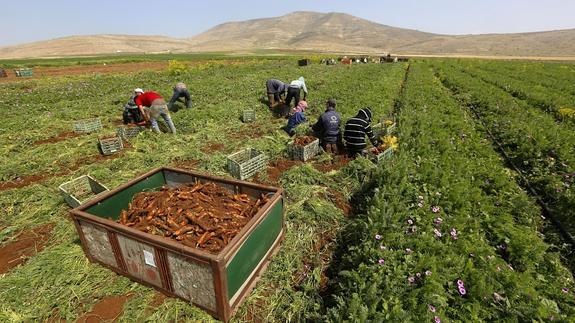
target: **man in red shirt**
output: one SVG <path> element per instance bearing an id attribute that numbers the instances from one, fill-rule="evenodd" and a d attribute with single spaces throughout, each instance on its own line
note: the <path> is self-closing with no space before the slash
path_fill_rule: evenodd
<path id="1" fill-rule="evenodd" d="M 145 92 L 139 88 L 134 90 L 136 97 L 134 101 L 144 116 L 145 115 L 149 119 L 153 129 L 155 132 L 160 133 L 159 127 L 157 121 L 158 117 L 161 116 L 163 118 L 173 134 L 176 134 L 176 129 L 170 116 L 165 100 L 157 93 L 152 91 Z"/>

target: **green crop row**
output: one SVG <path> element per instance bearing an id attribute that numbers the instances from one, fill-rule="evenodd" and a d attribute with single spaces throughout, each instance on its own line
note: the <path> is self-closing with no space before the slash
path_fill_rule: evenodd
<path id="1" fill-rule="evenodd" d="M 503 161 L 483 135 L 483 131 L 466 109 L 458 104 L 426 64 L 414 63 L 407 81 L 398 116 L 402 141 L 399 153 L 391 163 L 383 165 L 375 176 L 373 196 L 364 202 L 365 214 L 357 217 L 345 231 L 344 246 L 333 282 L 331 302 L 327 307 L 324 319 L 337 322 L 346 321 L 362 322 L 371 321 L 431 322 L 448 321 L 524 321 L 569 320 L 575 316 L 575 301 L 573 277 L 540 236 L 538 230 L 541 223 L 540 210 L 536 204 L 516 183 L 516 175 L 505 167 Z"/>
<path id="2" fill-rule="evenodd" d="M 553 216 L 557 218 L 571 235 L 575 235 L 575 226 L 572 221 L 575 217 L 575 189 L 572 184 L 575 173 L 575 134 L 563 125 L 557 124 L 550 115 L 530 106 L 524 102 L 515 99 L 499 88 L 462 72 L 448 64 L 444 64 L 439 67 L 442 81 L 457 94 L 460 101 L 476 112 L 481 121 L 485 123 L 492 134 L 496 144 L 500 145 L 514 167 L 518 168 L 526 179 L 528 185 L 532 187 L 548 206 Z"/>

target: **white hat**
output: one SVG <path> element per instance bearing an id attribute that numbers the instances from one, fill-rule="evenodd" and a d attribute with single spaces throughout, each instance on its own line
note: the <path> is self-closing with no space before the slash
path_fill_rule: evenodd
<path id="1" fill-rule="evenodd" d="M 133 91 L 136 93 L 144 93 L 143 89 L 139 88 L 137 88 Z"/>

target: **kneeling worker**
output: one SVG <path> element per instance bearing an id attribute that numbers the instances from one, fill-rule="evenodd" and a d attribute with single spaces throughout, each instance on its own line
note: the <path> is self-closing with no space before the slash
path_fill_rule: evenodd
<path id="1" fill-rule="evenodd" d="M 326 111 L 319 117 L 317 122 L 312 126 L 312 130 L 316 133 L 320 140 L 320 144 L 327 153 L 336 154 L 338 153 L 337 143 L 340 141 L 340 128 L 341 118 L 340 114 L 336 112 L 336 100 L 331 98 L 326 103 Z"/>
<path id="2" fill-rule="evenodd" d="M 350 118 L 345 125 L 344 138 L 349 157 L 355 157 L 362 152 L 362 150 L 366 148 L 366 144 L 365 137 L 368 137 L 373 145 L 377 147 L 378 143 L 370 126 L 372 115 L 370 108 L 366 107 L 367 108 L 360 109 L 355 117 Z"/>

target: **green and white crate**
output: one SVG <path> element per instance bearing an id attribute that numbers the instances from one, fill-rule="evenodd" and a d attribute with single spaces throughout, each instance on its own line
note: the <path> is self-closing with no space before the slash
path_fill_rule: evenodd
<path id="1" fill-rule="evenodd" d="M 266 168 L 268 158 L 266 155 L 252 148 L 247 148 L 245 149 L 227 156 L 228 166 L 228 170 L 232 176 L 238 179 L 243 180 L 252 177 L 256 173 Z"/>
<path id="2" fill-rule="evenodd" d="M 134 127 L 118 127 L 117 130 L 117 135 L 122 138 L 126 140 L 136 137 L 139 133 L 145 130 L 145 127 L 136 126 Z"/>
<path id="3" fill-rule="evenodd" d="M 362 153 L 375 163 L 378 164 L 384 161 L 385 160 L 390 159 L 393 155 L 393 148 L 389 147 L 384 151 L 378 154 L 375 154 L 368 149 L 365 149 Z"/>
<path id="4" fill-rule="evenodd" d="M 33 70 L 30 68 L 23 68 L 19 69 L 15 69 L 14 71 L 17 77 L 32 77 L 33 75 Z"/>
<path id="5" fill-rule="evenodd" d="M 288 144 L 288 154 L 291 159 L 295 159 L 303 161 L 307 161 L 316 156 L 319 152 L 319 138 L 310 143 L 305 146 L 297 145 L 292 140 Z"/>
<path id="6" fill-rule="evenodd" d="M 123 149 L 123 145 L 122 138 L 118 136 L 114 136 L 116 137 L 104 138 L 99 138 L 99 145 L 103 155 L 110 155 L 118 152 L 122 150 Z"/>
<path id="7" fill-rule="evenodd" d="M 103 127 L 100 118 L 89 118 L 91 119 L 86 119 L 74 121 L 73 125 L 74 127 L 74 132 L 79 133 L 88 133 L 100 131 Z"/>
<path id="8" fill-rule="evenodd" d="M 70 207 L 75 208 L 99 195 L 101 193 L 109 191 L 109 189 L 105 186 L 89 175 L 84 175 L 80 177 L 64 183 L 59 186 L 59 190 L 65 201 Z"/>
<path id="9" fill-rule="evenodd" d="M 255 110 L 245 110 L 243 111 L 242 120 L 244 123 L 253 122 L 256 120 L 256 114 Z"/>

